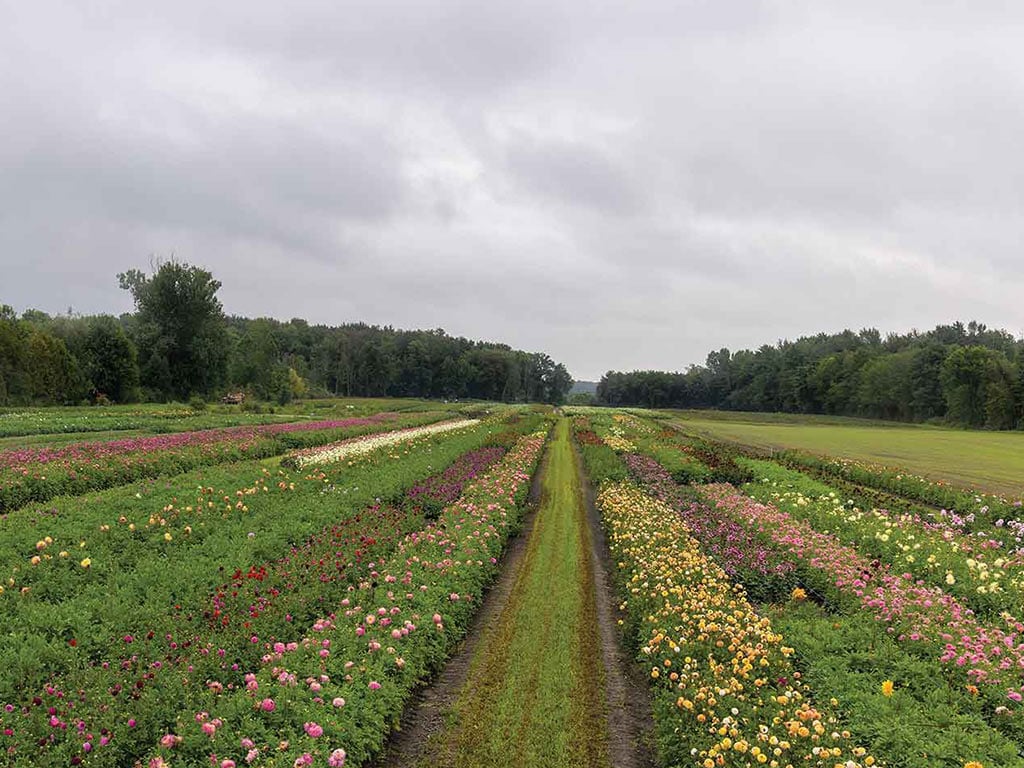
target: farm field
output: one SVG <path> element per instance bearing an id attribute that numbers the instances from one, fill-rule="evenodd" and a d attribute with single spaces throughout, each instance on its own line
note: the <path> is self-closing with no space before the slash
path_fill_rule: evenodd
<path id="1" fill-rule="evenodd" d="M 468 607 L 472 588 L 494 568 L 487 560 L 476 575 L 430 568 L 408 595 L 409 604 L 357 619 L 352 610 L 343 622 L 336 611 L 341 604 L 398 600 L 391 586 L 406 577 L 377 577 L 396 548 L 434 559 L 438 551 L 479 548 L 477 540 L 459 541 L 461 527 L 478 509 L 504 510 L 494 532 L 513 526 L 512 514 L 543 445 L 543 415 L 502 408 L 502 416 L 435 421 L 420 426 L 375 421 L 375 433 L 301 452 L 301 470 L 276 461 L 230 461 L 41 507 L 13 509 L 2 518 L 4 589 L 0 594 L 5 671 L 0 681 L 2 765 L 209 764 L 208 743 L 241 763 L 252 748 L 275 757 L 284 731 L 284 699 L 273 702 L 273 687 L 281 684 L 266 667 L 302 661 L 313 637 L 319 650 L 308 657 L 324 667 L 335 648 L 339 667 L 333 686 L 319 673 L 304 684 L 309 700 L 301 708 L 322 706 L 321 687 L 336 690 L 318 718 L 336 736 L 328 716 L 369 694 L 369 707 L 395 707 L 395 692 L 413 683 L 439 651 L 438 639 L 457 637 L 462 623 L 454 598 L 461 591 Z M 380 721 L 363 722 L 364 708 L 355 706 L 361 737 L 344 740 L 355 759 L 383 738 Z M 299 720 L 293 761 L 328 740 Z M 269 723 L 250 728 L 245 713 L 256 691 Z M 343 658 L 360 659 L 361 683 Z M 350 618 L 360 625 L 357 632 L 334 628 Z M 386 643 L 381 666 L 372 652 Z M 410 635 L 429 607 L 419 635 Z"/>
<path id="2" fill-rule="evenodd" d="M 0 408 L 0 449 L 53 444 L 118 437 L 131 437 L 239 426 L 284 423 L 305 420 L 365 416 L 384 411 L 403 412 L 437 409 L 437 403 L 415 399 L 376 398 L 344 398 L 312 401 L 281 406 L 255 403 L 248 407 L 215 405 L 205 406 L 198 410 L 184 404 L 145 404 L 86 407 L 54 407 L 27 409 Z"/>
<path id="3" fill-rule="evenodd" d="M 277 435 L 278 425 L 246 425 L 133 438 L 88 453 L 98 484 L 6 508 L 0 518 L 0 765 L 164 768 L 442 765 L 463 768 L 496 764 L 714 768 L 718 766 L 950 768 L 1024 767 L 1024 514 L 1014 500 L 897 473 L 876 463 L 832 461 L 794 452 L 755 456 L 645 411 L 568 407 L 560 413 L 533 407 L 447 409 L 432 403 L 399 412 L 381 401 L 349 419 L 304 420 Z M 58 446 L 22 449 L 41 466 L 73 471 Z M 237 428 L 271 441 L 272 451 L 237 454 Z M 161 456 L 153 473 L 118 475 L 126 457 Z M 930 502 L 940 495 L 953 503 L 941 510 Z M 139 440 L 169 440 L 156 449 Z"/>
<path id="4" fill-rule="evenodd" d="M 868 422 L 861 420 L 820 417 L 777 416 L 772 414 L 717 413 L 711 418 L 704 412 L 670 412 L 673 422 L 687 430 L 713 438 L 769 450 L 796 449 L 807 452 L 902 468 L 934 479 L 1018 497 L 1024 496 L 1024 433 L 972 431 L 927 426 L 895 425 L 891 422 Z"/>

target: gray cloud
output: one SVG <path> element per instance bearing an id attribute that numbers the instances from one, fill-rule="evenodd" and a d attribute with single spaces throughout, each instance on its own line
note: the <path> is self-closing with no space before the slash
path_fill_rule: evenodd
<path id="1" fill-rule="evenodd" d="M 172 252 L 217 274 L 228 312 L 336 323 L 357 320 L 447 331 L 547 351 L 584 379 L 610 368 L 682 368 L 721 346 L 738 348 L 841 327 L 921 328 L 960 317 L 1021 330 L 1024 158 L 1017 149 L 1024 127 L 1024 10 L 1011 3 L 931 4 L 921 0 L 799 3 L 641 0 L 628 4 L 556 2 L 299 2 L 21 3 L 3 1 L 0 53 L 0 302 L 52 311 L 123 311 L 130 307 L 114 273 Z"/>

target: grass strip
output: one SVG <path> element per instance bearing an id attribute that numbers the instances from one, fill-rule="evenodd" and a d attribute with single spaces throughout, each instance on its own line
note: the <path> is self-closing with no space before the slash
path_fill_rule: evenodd
<path id="1" fill-rule="evenodd" d="M 510 597 L 491 633 L 478 648 L 463 690 L 454 708 L 452 729 L 443 736 L 433 764 L 463 768 L 508 764 L 523 766 L 608 766 L 603 680 L 589 537 L 582 491 L 569 436 L 568 420 L 557 423 L 543 472 L 543 494 L 525 556 L 520 565 Z"/>

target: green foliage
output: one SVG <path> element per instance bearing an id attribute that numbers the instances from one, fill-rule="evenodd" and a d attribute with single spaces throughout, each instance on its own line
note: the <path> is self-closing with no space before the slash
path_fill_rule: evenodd
<path id="1" fill-rule="evenodd" d="M 1018 745 L 985 723 L 982 701 L 948 678 L 948 674 L 935 659 L 916 655 L 901 648 L 867 612 L 831 616 L 812 603 L 791 603 L 770 613 L 773 625 L 795 649 L 794 663 L 818 696 L 840 696 L 848 729 L 890 768 L 961 768 L 972 760 L 987 766 L 1021 766 Z M 884 695 L 881 684 L 888 680 L 895 684 L 891 698 Z"/>
<path id="2" fill-rule="evenodd" d="M 258 462 L 229 465 L 176 478 L 57 503 L 47 514 L 20 512 L 0 520 L 0 562 L 20 561 L 23 550 L 44 555 L 39 565 L 16 572 L 21 588 L 0 594 L 0 612 L 9 640 L 0 649 L 0 700 L 23 702 L 37 718 L 17 718 L 19 735 L 51 733 L 47 710 L 32 709 L 33 696 L 51 681 L 62 689 L 79 691 L 70 707 L 98 734 L 103 726 L 125 732 L 98 756 L 104 765 L 129 765 L 146 760 L 168 729 L 189 735 L 188 722 L 197 733 L 175 753 L 176 761 L 208 763 L 209 740 L 194 721 L 195 711 L 214 710 L 234 732 L 227 750 L 236 749 L 241 735 L 277 742 L 310 719 L 316 701 L 290 706 L 281 695 L 280 720 L 255 716 L 241 673 L 259 669 L 270 639 L 296 640 L 311 632 L 315 619 L 332 614 L 357 584 L 365 605 L 378 605 L 392 585 L 368 580 L 367 562 L 380 567 L 405 534 L 422 529 L 424 522 L 404 495 L 412 484 L 434 474 L 505 427 L 495 421 L 458 434 L 432 438 L 407 447 L 399 460 L 382 450 L 353 465 L 324 466 L 314 474 L 274 473 Z M 365 680 L 344 690 L 349 705 L 332 716 L 345 731 L 345 744 L 356 757 L 379 743 L 413 685 L 438 664 L 463 634 L 478 599 L 452 605 L 450 593 L 479 598 L 481 583 L 497 572 L 487 558 L 482 568 L 427 569 L 414 583 L 431 585 L 413 607 L 422 630 L 401 645 L 408 672 L 399 681 L 393 658 L 382 653 L 370 673 L 385 685 L 379 696 L 368 696 Z M 69 756 L 82 754 L 82 738 L 69 729 L 40 753 L 35 735 L 29 745 L 7 756 L 13 765 L 68 764 Z M 331 676 L 342 682 L 344 660 L 366 652 L 366 642 L 347 629 L 334 638 Z M 498 501 L 516 520 L 527 484 L 519 482 L 514 505 L 507 496 L 508 482 L 480 489 L 472 500 L 481 508 Z M 486 539 L 487 555 L 499 555 L 507 530 Z M 443 546 L 426 543 L 430 564 L 445 558 Z M 231 621 L 210 620 L 217 604 L 231 611 Z M 206 686 L 209 680 L 224 680 L 224 697 L 218 697 Z M 126 650 L 145 672 L 117 663 Z M 187 657 L 190 672 L 184 680 L 176 664 Z M 428 617 L 443 611 L 445 625 L 435 627 Z M 52 534 L 51 546 L 39 549 L 34 542 Z M 260 678 L 261 690 L 272 696 L 273 683 Z M 480 555 L 475 537 L 468 537 L 474 559 Z M 261 611 L 250 613 L 252 599 L 260 598 Z"/>
<path id="3" fill-rule="evenodd" d="M 818 456 L 798 451 L 785 451 L 775 455 L 777 460 L 788 466 L 799 469 L 810 469 L 826 477 L 837 477 L 852 483 L 877 489 L 935 507 L 955 511 L 964 516 L 975 516 L 980 523 L 987 525 L 998 519 L 1022 519 L 1021 501 L 1013 501 L 991 494 L 946 483 L 933 481 L 898 468 L 869 465 L 847 460 Z"/>
<path id="4" fill-rule="evenodd" d="M 121 326 L 113 317 L 99 316 L 88 320 L 88 330 L 83 341 L 80 357 L 86 375 L 94 392 L 105 395 L 112 401 L 120 403 L 132 402 L 139 399 L 140 376 L 137 350 Z"/>
<path id="5" fill-rule="evenodd" d="M 145 478 L 179 474 L 200 467 L 247 459 L 278 456 L 290 450 L 324 444 L 390 428 L 417 426 L 437 421 L 448 414 L 436 411 L 421 413 L 412 412 L 386 422 L 377 421 L 352 425 L 293 431 L 278 431 L 256 427 L 227 434 L 199 432 L 191 444 L 174 446 L 166 449 L 152 448 L 103 454 L 108 443 L 101 441 L 64 446 L 65 457 L 45 463 L 8 464 L 0 469 L 0 512 L 15 509 L 31 502 L 42 502 L 58 496 L 79 494 L 94 490 L 114 487 Z"/>
<path id="6" fill-rule="evenodd" d="M 594 486 L 598 487 L 606 481 L 620 481 L 627 480 L 629 476 L 628 472 L 620 456 L 613 450 L 602 442 L 600 438 L 592 431 L 590 420 L 585 417 L 575 416 L 572 421 L 572 428 L 574 437 L 579 448 L 587 475 Z"/>
<path id="7" fill-rule="evenodd" d="M 891 334 L 883 340 L 877 330 L 847 331 L 831 335 L 823 334 L 732 353 L 727 348 L 710 353 L 704 366 L 693 366 L 684 373 L 637 371 L 627 373 L 608 371 L 597 386 L 597 402 L 614 406 L 639 405 L 654 408 L 715 408 L 747 411 L 834 414 L 919 422 L 942 417 L 959 426 L 1013 429 L 1024 415 L 1024 387 L 1020 383 L 1024 343 L 1004 331 L 989 330 L 981 323 L 942 325 L 927 333 Z"/>
<path id="8" fill-rule="evenodd" d="M 193 394 L 209 397 L 222 394 L 228 385 L 258 399 L 283 405 L 295 399 L 333 395 L 464 399 L 561 404 L 573 385 L 566 367 L 543 353 L 514 350 L 505 345 L 449 336 L 443 330 L 407 331 L 368 325 L 312 326 L 297 317 L 285 323 L 269 318 L 225 318 L 217 293 L 221 285 L 207 269 L 173 261 L 158 263 L 151 277 L 134 268 L 118 275 L 120 286 L 132 294 L 137 311 L 118 320 L 110 317 L 51 316 L 30 309 L 19 319 L 12 308 L 0 304 L 0 406 L 78 402 L 103 396 L 114 402 L 187 400 Z"/>
<path id="9" fill-rule="evenodd" d="M 184 399 L 194 393 L 211 394 L 225 382 L 227 371 L 227 333 L 222 307 L 215 295 L 222 285 L 207 270 L 172 260 L 158 265 L 153 275 L 149 277 L 134 269 L 118 275 L 121 287 L 131 292 L 137 311 L 132 324 L 132 331 L 139 351 L 142 383 L 157 397 Z"/>

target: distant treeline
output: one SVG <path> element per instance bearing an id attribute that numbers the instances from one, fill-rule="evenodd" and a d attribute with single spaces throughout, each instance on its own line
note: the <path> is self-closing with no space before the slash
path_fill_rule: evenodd
<path id="1" fill-rule="evenodd" d="M 217 397 L 230 390 L 245 390 L 257 398 L 282 402 L 307 395 L 398 396 L 562 403 L 573 382 L 567 369 L 544 354 L 515 350 L 505 345 L 449 336 L 442 330 L 406 331 L 357 323 L 338 326 L 312 325 L 299 318 L 286 322 L 263 318 L 225 317 L 216 293 L 220 285 L 207 270 L 173 261 L 159 264 L 150 277 L 134 269 L 118 276 L 122 287 L 132 293 L 137 311 L 120 317 L 53 315 L 30 309 L 19 317 L 10 306 L 0 305 L 0 405 L 14 405 L 185 400 Z"/>
<path id="2" fill-rule="evenodd" d="M 963 426 L 997 429 L 1024 428 L 1024 343 L 1003 330 L 988 330 L 984 324 L 955 322 L 924 333 L 890 334 L 883 339 L 876 329 L 811 336 L 732 353 L 727 349 L 711 352 L 703 366 L 692 366 L 685 372 L 638 371 L 629 373 L 608 371 L 598 384 L 597 402 L 612 405 L 848 415 L 912 422 L 936 421 Z"/>

